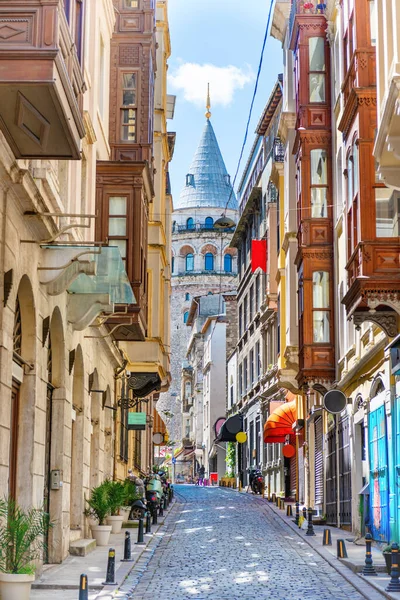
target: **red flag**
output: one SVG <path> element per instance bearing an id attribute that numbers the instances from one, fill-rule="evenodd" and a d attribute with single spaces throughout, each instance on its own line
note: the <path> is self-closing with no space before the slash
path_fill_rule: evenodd
<path id="1" fill-rule="evenodd" d="M 262 271 L 267 272 L 267 242 L 266 238 L 261 240 L 252 240 L 251 260 L 252 268 L 252 272 L 256 271 L 257 268 L 261 268 Z"/>

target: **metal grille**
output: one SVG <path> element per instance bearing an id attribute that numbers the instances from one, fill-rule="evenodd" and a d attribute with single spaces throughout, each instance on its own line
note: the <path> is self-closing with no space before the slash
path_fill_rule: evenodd
<path id="1" fill-rule="evenodd" d="M 350 445 L 350 438 L 349 431 L 350 425 L 348 416 L 341 419 L 338 426 L 339 448 L 339 481 L 340 503 L 340 525 L 351 525 L 351 468 Z"/>
<path id="2" fill-rule="evenodd" d="M 22 326 L 20 304 L 17 296 L 15 311 L 14 319 L 13 338 L 13 350 L 17 355 L 21 356 L 22 350 Z"/>
<path id="3" fill-rule="evenodd" d="M 322 505 L 324 497 L 323 474 L 323 431 L 322 416 L 315 419 L 314 425 L 315 445 L 315 505 Z"/>
<path id="4" fill-rule="evenodd" d="M 337 497 L 336 464 L 336 428 L 334 427 L 327 433 L 327 446 L 326 469 L 326 508 L 327 524 L 337 524 Z"/>

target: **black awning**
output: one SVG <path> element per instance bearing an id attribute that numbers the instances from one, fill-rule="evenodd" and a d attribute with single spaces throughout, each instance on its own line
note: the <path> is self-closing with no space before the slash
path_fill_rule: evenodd
<path id="1" fill-rule="evenodd" d="M 243 431 L 243 416 L 240 414 L 235 414 L 227 419 L 220 429 L 217 439 L 217 441 L 226 442 L 236 442 L 236 434 Z"/>

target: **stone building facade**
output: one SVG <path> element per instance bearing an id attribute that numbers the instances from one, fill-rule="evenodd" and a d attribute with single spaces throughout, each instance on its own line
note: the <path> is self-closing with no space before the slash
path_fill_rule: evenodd
<path id="1" fill-rule="evenodd" d="M 171 386 L 167 394 L 162 394 L 157 407 L 161 414 L 167 410 L 170 420 L 169 425 L 170 439 L 177 447 L 182 440 L 181 421 L 182 400 L 181 391 L 181 378 L 182 364 L 185 360 L 190 333 L 187 323 L 192 298 L 209 293 L 214 294 L 231 291 L 235 286 L 237 267 L 236 251 L 229 247 L 233 229 L 216 229 L 213 224 L 224 214 L 236 223 L 237 201 L 218 144 L 208 113 L 207 119 L 202 136 L 186 177 L 185 185 L 174 207 L 172 222 L 172 284 L 171 307 Z"/>

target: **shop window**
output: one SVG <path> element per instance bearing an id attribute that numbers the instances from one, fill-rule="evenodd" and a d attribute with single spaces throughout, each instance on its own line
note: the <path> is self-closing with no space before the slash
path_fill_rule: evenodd
<path id="1" fill-rule="evenodd" d="M 186 271 L 193 271 L 194 269 L 194 256 L 192 253 L 188 253 L 186 256 L 185 260 L 186 266 L 185 264 Z"/>
<path id="2" fill-rule="evenodd" d="M 315 149 L 310 151 L 311 179 L 311 216 L 314 218 L 327 218 L 327 190 L 328 192 L 327 180 L 328 176 L 327 171 L 327 154 L 326 150 L 319 149 Z"/>
<path id="3" fill-rule="evenodd" d="M 121 137 L 122 141 L 135 142 L 136 140 L 136 127 L 137 105 L 137 73 L 122 73 L 122 92 L 121 115 Z"/>
<path id="4" fill-rule="evenodd" d="M 325 271 L 315 271 L 313 274 L 313 339 L 314 343 L 325 343 L 330 341 L 330 319 L 329 296 L 329 273 Z"/>

